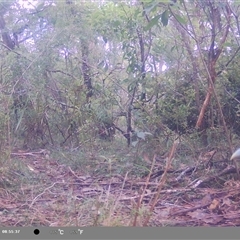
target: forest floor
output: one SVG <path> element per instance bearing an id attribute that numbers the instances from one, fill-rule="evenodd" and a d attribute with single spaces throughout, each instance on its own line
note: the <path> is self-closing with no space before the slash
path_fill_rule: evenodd
<path id="1" fill-rule="evenodd" d="M 208 151 L 209 159 L 191 165 L 182 163 L 169 169 L 166 182 L 162 188 L 153 211 L 149 210 L 152 202 L 157 193 L 159 184 L 164 170 L 164 159 L 158 158 L 151 171 L 151 158 L 146 154 L 120 144 L 107 143 L 101 144 L 97 143 L 93 146 L 73 150 L 61 149 L 50 150 L 42 149 L 34 151 L 24 151 L 15 149 L 7 160 L 3 161 L 0 170 L 0 226 L 7 226 L 135 226 L 143 226 L 146 222 L 146 217 L 151 216 L 146 226 L 240 226 L 240 182 L 233 179 L 235 169 L 227 163 L 221 164 L 219 160 Z"/>

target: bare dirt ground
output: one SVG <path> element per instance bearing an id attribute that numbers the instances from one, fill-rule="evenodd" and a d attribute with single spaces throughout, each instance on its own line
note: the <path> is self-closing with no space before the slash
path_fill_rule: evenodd
<path id="1" fill-rule="evenodd" d="M 147 216 L 151 215 L 148 226 L 240 226 L 240 182 L 233 179 L 234 167 L 226 166 L 217 172 L 213 172 L 213 167 L 189 167 L 183 165 L 177 169 L 172 168 L 168 173 L 167 180 L 161 191 L 154 210 L 150 211 L 150 204 L 156 195 L 157 187 L 163 173 L 164 164 L 157 163 L 150 176 L 149 174 L 148 157 L 143 157 L 143 162 L 130 161 L 135 155 L 127 149 L 121 149 L 121 154 L 116 149 L 109 155 L 100 155 L 107 152 L 94 151 L 83 154 L 79 151 L 57 151 L 53 154 L 50 150 L 27 151 L 16 150 L 12 153 L 10 158 L 4 162 L 0 172 L 0 226 L 7 226 L 134 226 L 142 226 Z"/>

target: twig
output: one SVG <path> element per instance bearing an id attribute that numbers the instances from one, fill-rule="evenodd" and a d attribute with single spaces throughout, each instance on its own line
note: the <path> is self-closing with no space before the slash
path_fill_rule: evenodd
<path id="1" fill-rule="evenodd" d="M 45 189 L 44 190 L 44 191 L 35 197 L 29 207 L 30 208 L 32 208 L 33 205 L 39 197 L 43 195 L 45 192 L 53 187 L 55 186 L 53 185 L 56 185 L 58 183 L 63 183 L 61 182 L 56 182 L 54 183 L 50 186 Z"/>
<path id="2" fill-rule="evenodd" d="M 204 208 L 210 205 L 211 203 L 211 201 L 208 203 L 197 206 L 187 209 L 176 212 L 172 214 L 171 215 L 171 216 L 178 215 L 186 213 L 190 211 L 193 211 L 200 208 Z"/>
<path id="3" fill-rule="evenodd" d="M 150 213 L 146 218 L 143 224 L 143 226 L 147 226 L 148 223 L 155 207 L 157 203 L 162 189 L 167 179 L 167 173 L 171 166 L 172 160 L 175 154 L 177 147 L 179 143 L 179 141 L 180 140 L 176 139 L 173 144 L 171 151 L 168 158 L 167 159 L 165 169 L 163 174 L 160 180 L 158 187 L 157 193 L 156 193 L 154 198 L 152 202 L 151 200 L 150 207 Z"/>
<path id="4" fill-rule="evenodd" d="M 156 155 L 154 155 L 150 171 L 149 172 L 147 179 L 145 183 L 144 189 L 143 189 L 141 194 L 138 198 L 138 202 L 136 207 L 136 211 L 134 219 L 133 226 L 136 226 L 137 220 L 138 215 L 139 217 L 139 210 L 142 203 L 143 197 L 145 196 L 144 194 L 147 188 L 147 187 L 149 184 L 150 179 L 153 169 L 154 166 L 156 161 Z"/>

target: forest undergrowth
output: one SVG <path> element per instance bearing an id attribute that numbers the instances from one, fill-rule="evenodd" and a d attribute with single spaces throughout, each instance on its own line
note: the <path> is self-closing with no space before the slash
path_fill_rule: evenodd
<path id="1" fill-rule="evenodd" d="M 139 144 L 139 147 L 127 147 L 123 140 L 119 139 L 112 142 L 97 140 L 89 144 L 82 145 L 75 149 L 50 149 L 26 150 L 14 149 L 9 156 L 2 157 L 0 196 L 0 220 L 2 226 L 150 226 L 240 226 L 239 181 L 235 180 L 235 170 L 232 165 L 222 159 L 222 152 L 218 149 L 205 151 L 201 148 L 199 156 L 188 155 L 184 144 L 177 142 L 176 148 L 163 149 L 159 145 L 152 149 L 145 143 Z"/>

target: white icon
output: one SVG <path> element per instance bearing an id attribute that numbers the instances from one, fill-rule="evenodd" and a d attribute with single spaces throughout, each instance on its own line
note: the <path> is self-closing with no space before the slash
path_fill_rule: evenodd
<path id="1" fill-rule="evenodd" d="M 80 236 L 83 232 L 83 230 L 79 229 L 78 230 L 80 234 Z"/>
<path id="2" fill-rule="evenodd" d="M 60 229 L 58 229 L 58 230 L 61 236 L 62 235 L 64 234 L 64 230 Z"/>

